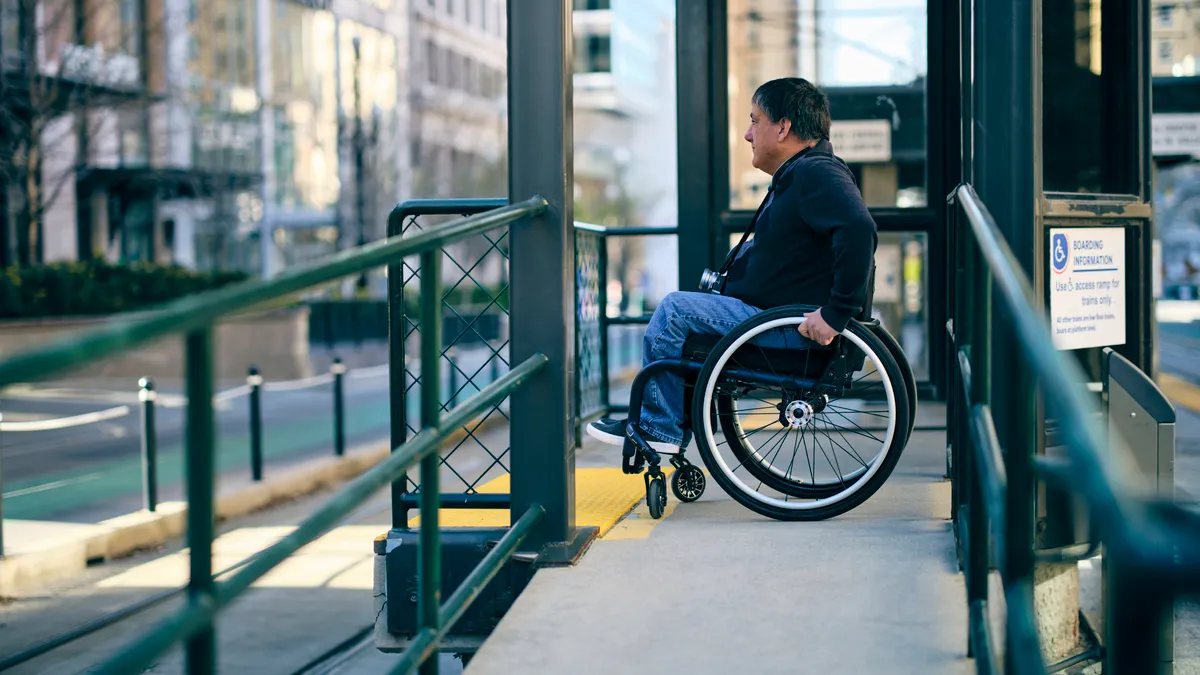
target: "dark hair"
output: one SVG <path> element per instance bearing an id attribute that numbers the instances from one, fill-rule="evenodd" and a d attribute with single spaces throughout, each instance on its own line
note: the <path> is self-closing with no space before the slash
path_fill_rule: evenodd
<path id="1" fill-rule="evenodd" d="M 789 77 L 772 80 L 761 85 L 756 91 L 752 100 L 773 122 L 777 123 L 785 119 L 790 120 L 792 133 L 802 140 L 829 140 L 831 120 L 828 99 L 814 84 L 802 78 Z"/>

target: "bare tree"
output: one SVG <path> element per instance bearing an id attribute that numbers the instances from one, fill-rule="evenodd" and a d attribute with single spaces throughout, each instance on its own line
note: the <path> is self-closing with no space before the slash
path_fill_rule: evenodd
<path id="1" fill-rule="evenodd" d="M 0 182 L 9 186 L 15 225 L 15 261 L 24 265 L 39 259 L 46 216 L 72 183 L 73 172 L 86 160 L 78 155 L 81 135 L 94 131 L 92 111 L 145 108 L 151 96 L 145 86 L 145 68 L 142 45 L 155 31 L 140 15 L 131 23 L 129 9 L 144 6 L 134 0 L 1 0 L 0 34 L 8 38 L 2 46 L 6 58 L 0 72 Z M 131 44 L 135 54 L 125 52 Z"/>

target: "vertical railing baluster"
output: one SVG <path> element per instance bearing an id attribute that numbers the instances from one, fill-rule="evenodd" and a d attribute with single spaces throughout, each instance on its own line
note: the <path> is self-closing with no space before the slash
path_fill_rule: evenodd
<path id="1" fill-rule="evenodd" d="M 190 576 L 188 584 L 188 599 L 191 604 L 213 604 L 215 588 L 212 572 L 212 548 L 215 526 L 215 474 L 213 396 L 213 360 L 212 327 L 190 331 L 186 337 L 185 371 L 187 400 L 186 482 L 188 507 L 187 518 L 187 539 L 190 561 Z M 186 672 L 190 675 L 215 673 L 215 628 L 209 627 L 188 640 L 186 646 Z"/>
<path id="2" fill-rule="evenodd" d="M 407 440 L 407 398 L 405 390 L 407 383 L 405 358 L 406 340 L 406 321 L 404 303 L 404 283 L 405 265 L 403 259 L 396 259 L 387 266 L 388 305 L 389 389 L 389 411 L 390 445 L 393 452 Z M 403 503 L 403 496 L 409 487 L 407 474 L 391 484 L 391 513 L 392 529 L 407 528 L 407 509 Z M 405 216 L 402 209 L 396 209 L 389 216 L 386 233 L 389 239 L 402 236 Z"/>
<path id="3" fill-rule="evenodd" d="M 598 315 L 599 329 L 600 368 L 602 405 L 606 415 L 611 402 L 610 381 L 609 368 L 610 364 L 609 349 L 609 329 L 607 313 L 607 306 L 608 300 L 607 291 L 608 257 L 607 253 L 608 241 L 604 234 L 596 234 L 598 255 L 598 297 L 599 311 Z"/>
<path id="4" fill-rule="evenodd" d="M 440 250 L 421 253 L 420 303 L 421 307 L 421 423 L 424 429 L 437 427 L 440 417 L 440 374 L 442 331 L 439 284 L 441 269 Z M 430 453 L 420 463 L 420 558 L 419 569 L 420 591 L 418 609 L 422 628 L 437 631 L 441 601 L 440 560 L 441 556 L 438 517 L 440 494 L 438 471 L 440 458 L 438 453 Z M 435 653 L 420 666 L 420 675 L 438 675 L 438 661 Z"/>

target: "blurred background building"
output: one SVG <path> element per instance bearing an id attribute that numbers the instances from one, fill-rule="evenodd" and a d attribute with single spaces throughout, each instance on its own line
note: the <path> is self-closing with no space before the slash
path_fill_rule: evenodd
<path id="1" fill-rule="evenodd" d="M 1200 79 L 1197 72 L 1197 60 L 1200 56 L 1200 3 L 1182 0 L 1155 0 L 1152 10 L 1151 66 L 1153 77 L 1153 121 L 1152 142 L 1155 171 L 1155 213 L 1163 297 L 1196 300 L 1200 284 L 1200 166 L 1196 163 L 1200 155 Z"/>

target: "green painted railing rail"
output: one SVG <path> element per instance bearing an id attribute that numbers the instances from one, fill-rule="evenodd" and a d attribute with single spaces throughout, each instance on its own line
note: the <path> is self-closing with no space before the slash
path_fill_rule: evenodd
<path id="1" fill-rule="evenodd" d="M 393 484 L 419 463 L 423 485 L 439 486 L 438 450 L 447 436 L 480 413 L 491 408 L 545 368 L 549 358 L 538 352 L 442 415 L 437 370 L 441 345 L 440 258 L 443 245 L 544 212 L 549 204 L 537 197 L 429 229 L 411 237 L 393 238 L 341 252 L 316 265 L 291 270 L 271 280 L 249 282 L 180 300 L 143 316 L 121 320 L 0 360 L 0 386 L 43 379 L 130 349 L 145 342 L 174 335 L 184 335 L 186 392 L 188 401 L 186 437 L 187 536 L 190 564 L 187 604 L 121 649 L 95 672 L 109 674 L 141 672 L 175 644 L 184 641 L 187 673 L 213 673 L 216 669 L 216 614 L 255 582 L 301 548 L 326 533 L 378 491 Z M 213 396 L 213 323 L 229 314 L 287 297 L 308 288 L 394 262 L 410 255 L 420 255 L 423 270 L 420 303 L 422 324 L 430 328 L 422 333 L 421 431 L 379 464 L 349 483 L 287 536 L 260 552 L 224 581 L 215 581 L 212 568 L 212 545 L 215 534 L 215 474 Z M 446 602 L 441 603 L 441 543 L 438 521 L 440 490 L 422 490 L 418 606 L 421 628 L 413 645 L 402 658 L 395 672 L 437 673 L 437 659 L 432 657 L 439 641 L 546 514 L 542 506 L 533 503 Z"/>
<path id="2" fill-rule="evenodd" d="M 1041 477 L 1079 495 L 1104 547 L 1110 583 L 1119 587 L 1126 598 L 1144 600 L 1125 604 L 1117 626 L 1107 626 L 1106 674 L 1157 672 L 1157 635 L 1143 628 L 1155 612 L 1168 611 L 1175 594 L 1200 591 L 1200 529 L 1175 506 L 1149 503 L 1136 493 L 1096 426 L 1096 405 L 1086 397 L 1081 366 L 1054 347 L 1048 320 L 1035 309 L 1033 288 L 993 218 L 972 187 L 964 183 L 950 197 L 960 206 L 968 227 L 950 227 L 954 246 L 956 302 L 952 306 L 953 377 L 957 380 L 950 403 L 956 526 L 963 552 L 971 626 L 969 648 L 980 673 L 1002 672 L 988 622 L 988 571 L 999 570 L 1007 612 L 1003 672 L 1040 675 L 1061 665 L 1044 664 L 1033 600 L 1033 506 L 1036 465 L 1032 447 L 1001 447 L 992 410 L 1002 410 L 1008 423 L 1034 430 L 1032 391 L 993 392 L 992 333 L 1003 320 L 1019 345 L 1024 362 L 1002 366 L 1029 374 L 1045 400 L 1047 418 L 1055 419 L 1068 452 L 1069 471 L 1040 472 Z"/>

